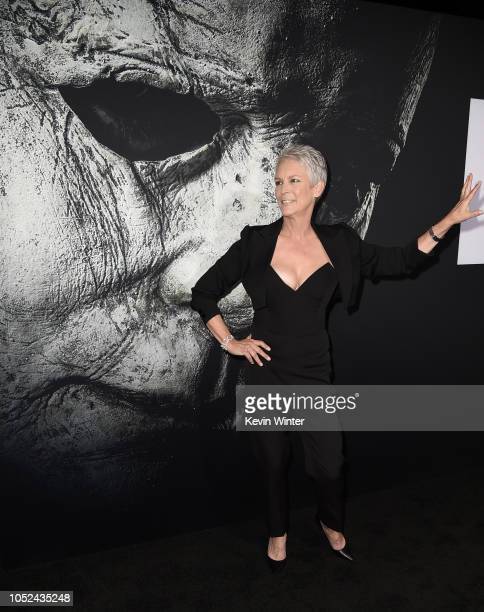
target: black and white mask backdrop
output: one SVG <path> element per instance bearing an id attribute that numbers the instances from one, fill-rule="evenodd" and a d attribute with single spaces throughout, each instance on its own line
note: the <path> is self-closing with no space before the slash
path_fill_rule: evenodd
<path id="1" fill-rule="evenodd" d="M 105 0 L 91 1 L 1 0 L 0 249 L 1 428 L 2 458 L 11 465 L 75 490 L 84 487 L 103 495 L 136 490 L 141 480 L 162 483 L 166 468 L 178 458 L 168 442 L 172 430 L 193 425 L 192 416 L 201 405 L 222 398 L 235 379 L 237 364 L 226 358 L 189 306 L 190 289 L 200 275 L 236 240 L 243 225 L 268 223 L 281 216 L 273 194 L 273 170 L 278 151 L 291 142 L 309 142 L 327 154 L 332 178 L 319 212 L 318 222 L 348 222 L 365 236 L 379 192 L 401 152 L 432 63 L 438 32 L 438 20 L 434 14 L 356 2 L 305 0 L 262 0 L 243 2 L 224 0 Z M 241 285 L 222 302 L 228 325 L 235 331 L 247 328 L 253 312 Z M 158 449 L 151 460 L 145 448 Z"/>

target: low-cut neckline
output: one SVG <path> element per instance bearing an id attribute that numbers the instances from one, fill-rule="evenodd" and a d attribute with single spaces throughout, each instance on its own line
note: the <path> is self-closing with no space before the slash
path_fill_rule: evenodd
<path id="1" fill-rule="evenodd" d="M 314 276 L 318 270 L 323 269 L 328 263 L 334 271 L 335 269 L 333 264 L 330 258 L 325 264 L 324 264 L 315 270 L 301 283 L 297 289 L 295 289 L 285 282 L 279 274 L 272 265 L 272 262 L 277 246 L 278 239 L 282 229 L 283 223 L 283 216 L 278 221 L 280 225 L 275 236 L 275 240 L 271 250 L 269 261 L 269 266 L 277 276 L 284 285 L 289 288 L 292 292 L 297 293 L 301 287 L 303 287 L 310 278 Z M 315 233 L 318 238 L 325 253 L 328 254 L 324 245 L 316 229 L 314 222 L 311 219 L 311 225 Z"/>
<path id="2" fill-rule="evenodd" d="M 296 293 L 306 284 L 308 280 L 316 274 L 320 270 L 329 265 L 333 267 L 329 259 L 327 262 L 319 267 L 315 270 L 301 283 L 297 289 L 295 289 L 285 282 L 279 274 L 272 265 L 270 262 L 269 266 L 273 271 L 282 283 L 292 291 Z"/>

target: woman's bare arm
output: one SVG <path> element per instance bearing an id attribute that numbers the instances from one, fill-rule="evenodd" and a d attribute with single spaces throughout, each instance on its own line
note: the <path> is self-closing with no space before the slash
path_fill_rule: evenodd
<path id="1" fill-rule="evenodd" d="M 240 340 L 232 339 L 227 343 L 227 350 L 230 354 L 244 357 L 252 364 L 256 362 L 259 366 L 263 365 L 259 355 L 270 361 L 270 356 L 262 349 L 271 350 L 269 345 L 262 340 L 252 339 L 250 333 L 248 337 Z M 208 329 L 217 340 L 221 343 L 231 333 L 221 315 L 217 314 L 208 320 L 206 324 Z"/>
<path id="2" fill-rule="evenodd" d="M 216 339 L 221 343 L 231 333 L 224 321 L 223 317 L 219 313 L 207 321 L 206 325 L 209 330 Z"/>

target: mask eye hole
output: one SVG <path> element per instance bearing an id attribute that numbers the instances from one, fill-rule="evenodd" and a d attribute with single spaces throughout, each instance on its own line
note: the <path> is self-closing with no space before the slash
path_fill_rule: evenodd
<path id="1" fill-rule="evenodd" d="M 64 100 L 95 138 L 99 142 L 130 161 L 151 160 L 162 160 L 172 156 L 194 150 L 212 141 L 214 135 L 220 130 L 220 120 L 217 114 L 212 111 L 206 103 L 191 94 L 179 94 L 167 89 L 161 89 L 138 82 L 118 82 L 113 79 L 98 80 L 86 87 L 60 86 L 59 90 Z"/>

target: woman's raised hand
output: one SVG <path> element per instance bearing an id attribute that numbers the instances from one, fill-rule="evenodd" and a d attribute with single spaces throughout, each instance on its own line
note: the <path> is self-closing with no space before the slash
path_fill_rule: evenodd
<path id="1" fill-rule="evenodd" d="M 474 217 L 476 217 L 484 213 L 484 210 L 478 209 L 473 211 L 469 210 L 469 205 L 472 199 L 481 185 L 481 181 L 478 181 L 472 189 L 472 182 L 473 176 L 471 172 L 467 177 L 464 183 L 459 201 L 447 215 L 449 220 L 453 224 L 457 224 Z"/>
<path id="2" fill-rule="evenodd" d="M 251 364 L 253 364 L 255 360 L 259 366 L 264 366 L 259 356 L 260 355 L 270 361 L 270 357 L 263 349 L 271 350 L 270 346 L 262 340 L 251 339 L 251 334 L 244 339 L 238 340 L 233 339 L 227 344 L 227 351 L 233 355 L 246 357 Z"/>

